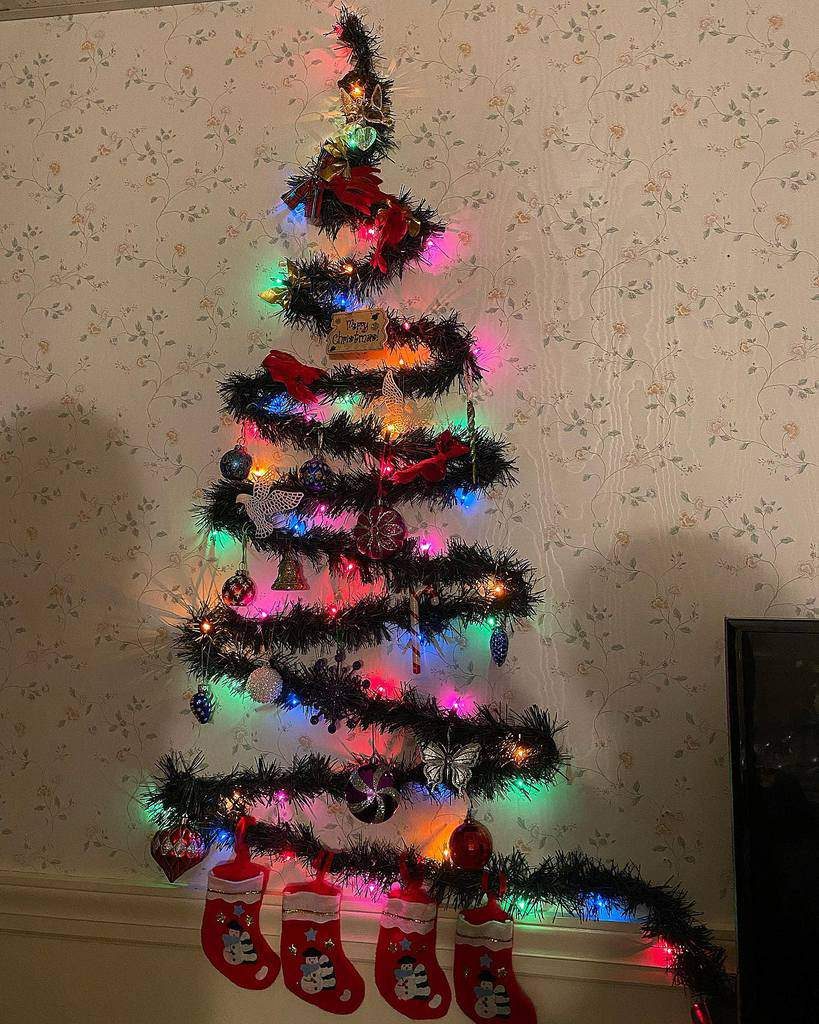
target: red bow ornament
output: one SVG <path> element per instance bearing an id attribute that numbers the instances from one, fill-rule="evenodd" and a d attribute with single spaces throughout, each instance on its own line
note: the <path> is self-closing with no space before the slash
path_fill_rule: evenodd
<path id="1" fill-rule="evenodd" d="M 306 218 L 313 223 L 319 221 L 324 192 L 329 189 L 340 203 L 351 207 L 367 218 L 372 215 L 372 207 L 389 199 L 380 189 L 381 177 L 371 166 L 351 166 L 347 159 L 345 150 L 333 141 L 328 141 L 313 174 L 283 196 L 284 203 L 293 210 L 304 204 Z"/>
<path id="2" fill-rule="evenodd" d="M 311 385 L 325 372 L 319 368 L 304 364 L 291 354 L 277 350 L 271 350 L 262 364 L 273 381 L 284 384 L 289 396 L 295 400 L 305 404 L 314 403 L 318 401 L 316 394 L 311 390 Z"/>
<path id="3" fill-rule="evenodd" d="M 408 233 L 416 235 L 420 229 L 420 224 L 417 219 L 411 216 L 406 206 L 393 198 L 388 197 L 387 206 L 382 207 L 375 216 L 374 225 L 376 232 L 376 240 L 371 257 L 371 265 L 383 273 L 387 274 L 387 266 L 384 255 L 384 247 L 398 245 Z"/>
<path id="4" fill-rule="evenodd" d="M 374 205 L 385 200 L 386 196 L 380 189 L 381 179 L 377 173 L 369 166 L 358 166 L 351 168 L 348 175 L 342 174 L 334 177 L 328 182 L 327 186 L 341 203 L 352 207 L 365 216 L 370 216 Z"/>
<path id="5" fill-rule="evenodd" d="M 469 446 L 464 444 L 448 430 L 440 434 L 436 440 L 437 454 L 421 461 L 398 470 L 390 478 L 393 483 L 402 484 L 408 483 L 421 476 L 429 482 L 440 482 L 444 477 L 448 461 L 465 455 L 470 452 Z"/>

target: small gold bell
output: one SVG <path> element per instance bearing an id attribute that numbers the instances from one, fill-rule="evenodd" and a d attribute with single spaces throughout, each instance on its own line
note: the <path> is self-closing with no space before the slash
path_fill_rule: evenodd
<path id="1" fill-rule="evenodd" d="M 278 591 L 305 591 L 309 589 L 300 560 L 293 551 L 286 551 L 282 556 L 276 579 L 271 586 L 271 590 Z"/>

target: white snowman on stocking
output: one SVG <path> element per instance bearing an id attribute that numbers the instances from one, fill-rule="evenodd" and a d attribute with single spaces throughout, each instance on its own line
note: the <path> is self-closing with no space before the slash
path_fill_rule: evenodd
<path id="1" fill-rule="evenodd" d="M 303 962 L 300 967 L 301 973 L 300 986 L 303 991 L 313 995 L 328 989 L 334 989 L 336 985 L 336 977 L 332 962 L 328 956 L 314 947 L 308 947 L 303 954 Z"/>
<path id="2" fill-rule="evenodd" d="M 510 1002 L 508 994 L 503 985 L 495 983 L 495 978 L 489 970 L 482 970 L 478 978 L 478 985 L 473 989 L 476 998 L 475 1013 L 479 1017 L 485 1020 L 510 1017 Z"/>
<path id="3" fill-rule="evenodd" d="M 244 930 L 237 920 L 232 919 L 227 926 L 227 930 L 221 939 L 224 945 L 223 954 L 224 959 L 228 964 L 235 965 L 257 962 L 258 956 L 252 940 L 248 932 Z"/>
<path id="4" fill-rule="evenodd" d="M 441 998 L 439 994 L 430 1000 L 431 992 L 427 971 L 424 965 L 411 956 L 405 956 L 400 958 L 394 970 L 395 980 L 395 993 L 398 999 L 404 1001 L 414 1000 L 429 1001 L 429 1005 L 434 1008 L 440 1004 Z"/>

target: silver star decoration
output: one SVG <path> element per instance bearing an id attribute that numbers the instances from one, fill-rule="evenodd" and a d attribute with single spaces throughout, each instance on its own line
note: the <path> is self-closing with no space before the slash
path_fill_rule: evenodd
<path id="1" fill-rule="evenodd" d="M 326 948 L 331 950 L 333 949 L 335 945 L 334 940 L 331 939 L 333 938 L 329 938 L 326 942 L 325 944 Z"/>
<path id="2" fill-rule="evenodd" d="M 296 955 L 297 951 L 297 950 L 296 946 L 291 944 L 288 948 L 288 952 L 292 955 Z"/>
<path id="3" fill-rule="evenodd" d="M 221 924 L 225 923 L 227 919 L 225 914 L 220 912 L 216 915 L 216 919 L 217 923 Z"/>
<path id="4" fill-rule="evenodd" d="M 503 977 L 505 977 L 507 973 L 507 969 L 504 967 L 500 967 L 497 971 L 498 976 Z"/>
<path id="5" fill-rule="evenodd" d="M 245 922 L 248 926 L 252 926 L 254 923 L 255 918 L 251 915 L 249 914 L 245 916 Z"/>

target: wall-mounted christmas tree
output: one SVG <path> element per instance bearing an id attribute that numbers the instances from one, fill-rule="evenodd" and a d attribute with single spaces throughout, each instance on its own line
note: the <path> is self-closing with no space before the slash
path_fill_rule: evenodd
<path id="1" fill-rule="evenodd" d="M 243 560 L 222 586 L 221 600 L 193 609 L 176 638 L 179 653 L 199 685 L 190 707 L 201 723 L 213 718 L 217 687 L 230 686 L 260 704 L 303 709 L 313 725 L 403 734 L 403 759 L 362 758 L 347 764 L 310 753 L 284 765 L 265 759 L 223 775 L 204 775 L 203 760 L 167 755 L 148 801 L 159 825 L 151 851 L 172 881 L 212 848 L 233 841 L 234 857 L 211 871 L 202 928 L 203 951 L 220 971 L 243 988 L 266 988 L 280 972 L 294 994 L 331 1012 L 351 1013 L 363 999 L 364 983 L 344 954 L 339 925 L 340 884 L 370 894 L 388 891 L 376 954 L 376 981 L 387 1003 L 415 1020 L 442 1017 L 451 1003 L 449 985 L 434 956 L 437 906 L 459 907 L 454 974 L 457 1003 L 473 1020 L 535 1021 L 535 1010 L 513 976 L 511 907 L 529 915 L 561 911 L 588 917 L 599 904 L 616 906 L 641 921 L 645 936 L 669 949 L 669 970 L 693 993 L 696 1020 L 709 1020 L 706 1000 L 720 1000 L 728 988 L 722 955 L 679 887 L 645 883 L 634 867 L 619 868 L 575 852 L 557 852 L 532 868 L 520 853 L 493 852 L 492 836 L 471 813 L 474 801 L 503 799 L 514 787 L 554 784 L 564 762 L 548 712 L 481 705 L 465 716 L 409 683 L 392 696 L 369 682 L 360 655 L 398 635 L 407 639 L 412 675 L 423 675 L 423 646 L 475 623 L 487 625 L 492 660 L 504 663 L 515 621 L 529 617 L 538 601 L 533 567 L 514 552 L 453 541 L 440 554 L 409 533 L 400 509 L 408 504 L 429 509 L 455 507 L 460 497 L 514 483 L 515 466 L 506 443 L 477 425 L 472 395 L 482 379 L 473 336 L 456 315 L 410 319 L 372 302 L 406 271 L 424 265 L 429 247 L 445 229 L 425 203 L 383 191 L 378 164 L 394 147 L 391 82 L 378 74 L 377 41 L 357 16 L 343 10 L 334 31 L 350 67 L 342 79 L 340 120 L 310 165 L 291 180 L 283 202 L 331 240 L 347 228 L 362 254 L 335 260 L 324 254 L 282 265 L 259 298 L 273 306 L 284 323 L 326 338 L 332 369 L 306 365 L 290 352 L 272 350 L 257 373 L 232 375 L 221 387 L 226 409 L 241 426 L 241 441 L 221 459 L 222 480 L 211 487 L 198 513 L 204 530 L 227 532 L 242 544 Z M 368 827 L 385 822 L 408 800 L 466 799 L 470 811 L 451 837 L 444 862 L 429 861 L 414 847 L 365 838 L 336 851 L 326 848 L 308 824 L 250 818 L 253 808 L 302 807 L 317 796 L 343 802 Z M 284 889 L 280 960 L 259 932 L 259 909 L 270 867 L 251 861 L 251 852 L 302 863 L 316 877 Z M 413 424 L 413 401 L 441 397 L 458 388 L 466 401 L 465 427 L 437 431 Z M 265 442 L 306 453 L 300 468 L 276 476 L 262 472 L 244 446 L 246 429 Z M 285 600 L 275 613 L 255 614 L 257 590 L 247 551 L 279 560 L 275 588 Z M 309 600 L 308 566 L 356 586 L 354 599 Z M 356 417 L 332 407 L 352 399 L 364 413 Z"/>

